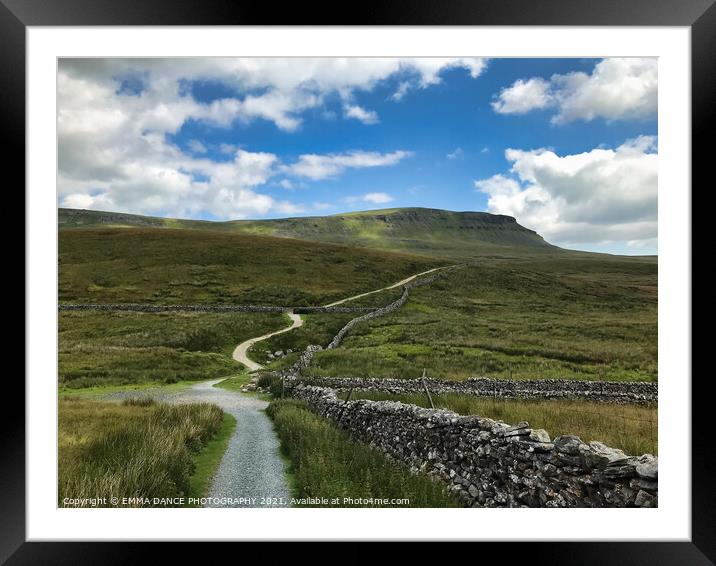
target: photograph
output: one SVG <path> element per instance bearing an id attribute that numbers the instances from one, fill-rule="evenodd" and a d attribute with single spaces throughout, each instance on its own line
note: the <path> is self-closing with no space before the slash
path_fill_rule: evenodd
<path id="1" fill-rule="evenodd" d="M 659 508 L 659 237 L 659 56 L 560 57 L 500 56 L 441 57 L 437 56 L 302 56 L 56 57 L 56 220 L 57 254 L 56 507 L 60 509 L 143 508 L 486 508 L 480 519 L 487 522 L 503 508 Z M 665 380 L 688 382 L 688 375 L 666 374 Z M 651 512 L 633 511 L 634 523 Z"/>

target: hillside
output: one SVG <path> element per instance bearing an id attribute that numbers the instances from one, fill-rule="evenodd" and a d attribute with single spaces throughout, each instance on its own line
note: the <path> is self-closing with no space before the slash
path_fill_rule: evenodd
<path id="1" fill-rule="evenodd" d="M 445 260 L 374 250 L 352 248 L 347 246 L 246 234 L 187 229 L 140 227 L 98 227 L 59 230 L 59 298 L 61 302 L 109 303 L 136 302 L 166 304 L 198 303 L 219 304 L 254 304 L 299 306 L 324 304 L 351 295 L 373 290 L 419 272 L 446 264 Z"/>
<path id="2" fill-rule="evenodd" d="M 547 243 L 539 234 L 518 224 L 513 217 L 482 212 L 459 212 L 422 208 L 398 208 L 315 217 L 302 217 L 262 220 L 242 220 L 219 222 L 169 219 L 111 212 L 59 209 L 59 224 L 61 228 L 96 227 L 100 226 L 125 227 L 129 226 L 202 230 L 251 234 L 334 243 L 388 250 L 411 252 L 426 255 L 446 257 L 469 257 L 473 256 L 554 252 L 560 253 L 561 249 Z"/>

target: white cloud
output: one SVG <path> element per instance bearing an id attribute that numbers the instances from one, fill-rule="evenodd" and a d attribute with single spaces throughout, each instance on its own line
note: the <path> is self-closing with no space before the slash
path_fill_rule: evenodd
<path id="1" fill-rule="evenodd" d="M 475 181 L 475 188 L 488 195 L 488 210 L 493 213 L 514 216 L 522 224 L 537 231 L 549 241 L 566 246 L 597 242 L 630 242 L 631 246 L 645 245 L 657 237 L 657 166 L 656 139 L 650 136 L 642 136 L 613 149 L 598 148 L 581 154 L 559 156 L 552 151 L 544 149 L 528 151 L 509 149 L 505 152 L 506 159 L 513 164 L 510 172 Z"/>
<path id="2" fill-rule="evenodd" d="M 506 114 L 523 114 L 532 110 L 552 107 L 556 110 L 551 121 L 557 125 L 577 120 L 590 121 L 599 117 L 610 121 L 629 119 L 644 119 L 654 117 L 657 111 L 658 71 L 657 58 L 607 58 L 596 64 L 591 74 L 580 72 L 553 75 L 549 81 L 536 77 L 526 80 L 521 79 L 499 93 L 491 106 L 496 112 Z"/>
<path id="3" fill-rule="evenodd" d="M 453 152 L 446 154 L 446 158 L 450 160 L 453 160 L 460 159 L 464 156 L 464 152 L 461 147 L 457 147 Z"/>
<path id="4" fill-rule="evenodd" d="M 484 58 L 414 58 L 400 60 L 399 70 L 406 74 L 414 76 L 399 83 L 398 87 L 390 98 L 397 102 L 401 101 L 411 89 L 424 89 L 437 84 L 442 80 L 440 76 L 443 71 L 450 69 L 461 68 L 467 70 L 472 78 L 477 78 L 487 67 L 488 59 Z"/>
<path id="5" fill-rule="evenodd" d="M 528 80 L 517 80 L 512 86 L 502 89 L 495 101 L 491 103 L 495 112 L 503 114 L 523 114 L 535 109 L 541 109 L 553 104 L 553 98 L 550 92 L 550 83 L 544 79 L 536 77 Z"/>
<path id="6" fill-rule="evenodd" d="M 285 172 L 298 177 L 305 177 L 315 180 L 319 180 L 334 177 L 349 168 L 364 168 L 379 167 L 395 165 L 403 159 L 410 156 L 411 152 L 399 150 L 391 153 L 384 153 L 360 151 L 356 151 L 340 154 L 328 154 L 324 155 L 314 154 L 308 154 L 300 155 L 297 162 L 284 168 Z"/>
<path id="7" fill-rule="evenodd" d="M 401 161 L 409 152 L 380 153 L 355 151 L 348 154 L 301 156 L 298 162 L 287 169 L 274 154 L 246 151 L 233 144 L 222 143 L 218 150 L 234 159 L 216 162 L 206 157 L 208 147 L 196 138 L 187 142 L 188 154 L 166 139 L 191 118 L 224 128 L 236 120 L 249 121 L 260 117 L 274 122 L 278 127 L 289 131 L 300 126 L 299 110 L 319 105 L 326 92 L 340 88 L 348 101 L 354 88 L 366 88 L 402 67 L 399 60 L 317 60 L 258 60 L 210 59 L 188 60 L 93 60 L 62 59 L 58 74 L 58 105 L 59 203 L 64 206 L 177 216 L 208 214 L 223 218 L 267 215 L 271 212 L 298 212 L 301 207 L 260 193 L 260 187 L 282 171 L 314 179 L 336 176 L 348 168 L 387 166 Z M 220 80 L 238 88 L 255 88 L 262 93 L 201 103 L 186 92 L 183 80 Z M 122 76 L 141 77 L 141 86 L 130 91 L 123 87 Z M 369 110 L 356 117 L 371 121 Z"/>
<path id="8" fill-rule="evenodd" d="M 344 108 L 344 115 L 349 118 L 354 118 L 365 124 L 375 124 L 379 123 L 378 114 L 374 111 L 365 109 L 356 105 L 346 105 Z"/>
<path id="9" fill-rule="evenodd" d="M 403 99 L 406 94 L 408 93 L 412 86 L 410 81 L 402 81 L 398 86 L 397 90 L 389 97 L 393 100 L 397 102 Z"/>
<path id="10" fill-rule="evenodd" d="M 219 151 L 222 153 L 229 154 L 233 154 L 238 150 L 240 146 L 233 144 L 225 143 L 221 143 L 219 147 Z"/>
<path id="11" fill-rule="evenodd" d="M 658 71 L 656 58 L 622 58 L 618 59 L 606 59 L 595 66 L 591 76 L 584 73 L 574 73 L 553 77 L 552 82 L 555 86 L 555 91 L 559 112 L 552 120 L 556 123 L 564 123 L 580 119 L 588 121 L 601 117 L 609 120 L 632 119 L 641 119 L 655 116 L 657 111 Z"/>
<path id="12" fill-rule="evenodd" d="M 411 86 L 426 88 L 441 82 L 440 75 L 445 69 L 460 68 L 467 70 L 472 78 L 477 78 L 486 66 L 486 58 L 339 58 L 231 58 L 101 59 L 61 59 L 60 70 L 67 75 L 94 84 L 110 85 L 113 90 L 119 90 L 121 77 L 141 77 L 144 89 L 139 96 L 120 96 L 127 102 L 131 99 L 143 99 L 150 93 L 159 89 L 165 92 L 174 91 L 181 81 L 218 81 L 237 91 L 235 96 L 214 101 L 210 104 L 199 105 L 185 92 L 186 111 L 194 117 L 227 126 L 235 119 L 247 121 L 259 118 L 273 121 L 279 128 L 290 131 L 300 127 L 302 111 L 322 105 L 329 94 L 337 93 L 345 100 L 349 100 L 356 91 L 370 91 L 379 83 L 395 76 L 407 76 Z M 170 120 L 173 115 L 161 113 L 165 119 Z M 175 119 L 181 122 L 184 118 L 179 114 Z"/>
<path id="13" fill-rule="evenodd" d="M 168 140 L 190 119 L 216 127 L 227 127 L 238 121 L 266 120 L 288 133 L 300 129 L 306 110 L 319 108 L 318 116 L 332 112 L 325 102 L 338 95 L 347 112 L 344 117 L 370 123 L 377 120 L 377 114 L 358 105 L 355 94 L 369 91 L 390 78 L 412 81 L 417 89 L 440 83 L 440 73 L 447 68 L 464 68 L 475 78 L 483 70 L 483 59 L 314 58 L 251 58 L 83 59 L 60 59 L 58 73 L 58 106 L 59 204 L 66 206 L 177 216 L 208 214 L 226 218 L 252 216 L 299 209 L 298 205 L 278 200 L 259 191 L 268 179 L 283 172 L 314 179 L 336 176 L 348 168 L 387 166 L 401 161 L 409 152 L 380 153 L 355 151 L 348 154 L 301 156 L 296 164 L 287 168 L 272 154 L 241 150 L 239 145 L 223 143 L 217 148 L 232 161 L 212 161 L 202 140 L 189 141 L 187 154 Z M 194 81 L 221 82 L 231 94 L 207 102 L 196 99 L 187 85 Z"/>
<path id="14" fill-rule="evenodd" d="M 188 142 L 187 146 L 192 152 L 197 153 L 203 154 L 208 152 L 208 150 L 204 144 L 198 140 L 193 139 Z"/>
<path id="15" fill-rule="evenodd" d="M 389 194 L 382 192 L 371 192 L 373 193 L 368 193 L 363 196 L 362 199 L 364 201 L 376 204 L 382 204 L 387 203 L 392 201 L 393 199 Z"/>
<path id="16" fill-rule="evenodd" d="M 293 183 L 290 180 L 286 179 L 282 179 L 279 183 L 280 186 L 285 189 L 290 190 L 294 189 L 295 187 Z"/>

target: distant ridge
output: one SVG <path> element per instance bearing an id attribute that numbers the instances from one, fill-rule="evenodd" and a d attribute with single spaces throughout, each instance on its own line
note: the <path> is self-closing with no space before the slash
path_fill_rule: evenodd
<path id="1" fill-rule="evenodd" d="M 259 220 L 209 221 L 173 219 L 112 212 L 59 208 L 58 220 L 60 229 L 90 227 L 113 226 L 207 230 L 337 243 L 356 246 L 443 256 L 464 257 L 482 253 L 503 252 L 507 250 L 537 252 L 562 250 L 545 241 L 538 233 L 522 226 L 511 216 L 469 211 L 459 212 L 427 208 L 398 208 L 364 211 L 322 216 Z"/>

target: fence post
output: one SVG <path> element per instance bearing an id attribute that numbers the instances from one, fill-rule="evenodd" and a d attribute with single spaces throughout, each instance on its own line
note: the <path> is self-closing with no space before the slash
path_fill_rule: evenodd
<path id="1" fill-rule="evenodd" d="M 350 388 L 340 412 L 336 420 L 337 423 L 339 423 L 346 408 L 347 403 L 349 400 L 352 394 L 354 387 L 350 387 Z"/>
<path id="2" fill-rule="evenodd" d="M 425 378 L 426 376 L 426 370 L 424 367 L 423 373 L 421 379 L 423 387 L 429 401 L 431 408 L 434 409 L 435 407 L 432 398 L 428 389 L 427 386 Z"/>

